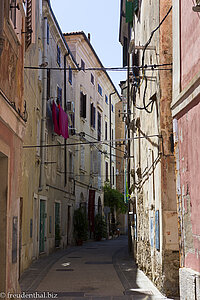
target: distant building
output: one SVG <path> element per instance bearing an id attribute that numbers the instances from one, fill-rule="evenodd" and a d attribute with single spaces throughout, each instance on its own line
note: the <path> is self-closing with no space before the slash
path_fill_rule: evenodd
<path id="1" fill-rule="evenodd" d="M 179 271 L 180 279 L 180 293 L 181 299 L 200 299 L 200 227 L 199 216 L 200 212 L 199 199 L 200 189 L 199 185 L 200 179 L 199 170 L 200 166 L 199 153 L 200 142 L 199 138 L 200 134 L 200 53 L 199 49 L 200 43 L 200 8 L 199 1 L 173 1 L 173 100 L 171 106 L 172 110 L 175 144 L 176 166 L 176 192 L 178 207 L 179 227 L 180 267 Z"/>
<path id="2" fill-rule="evenodd" d="M 102 213 L 103 203 L 103 188 L 105 181 L 110 181 L 112 187 L 116 187 L 116 175 L 115 138 L 115 104 L 121 99 L 116 89 L 96 53 L 90 41 L 90 35 L 87 37 L 84 32 L 73 32 L 64 34 L 67 42 L 76 60 L 79 65 L 80 69 L 76 76 L 75 117 L 76 136 L 79 136 L 80 145 L 76 145 L 75 156 L 75 185 L 76 207 L 84 206 L 88 214 L 90 230 L 90 236 L 93 236 L 94 228 L 94 216 L 98 213 Z"/>

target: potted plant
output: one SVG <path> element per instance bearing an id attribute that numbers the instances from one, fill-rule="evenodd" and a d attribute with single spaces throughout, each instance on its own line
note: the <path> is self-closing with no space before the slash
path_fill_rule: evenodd
<path id="1" fill-rule="evenodd" d="M 101 239 L 106 237 L 106 223 L 104 219 L 101 214 L 97 214 L 95 217 L 94 224 L 94 236 L 96 240 L 100 241 Z"/>
<path id="2" fill-rule="evenodd" d="M 80 208 L 74 211 L 74 217 L 73 221 L 74 227 L 74 234 L 77 245 L 82 245 L 83 241 L 87 240 L 88 236 L 88 223 L 86 214 L 83 208 Z"/>

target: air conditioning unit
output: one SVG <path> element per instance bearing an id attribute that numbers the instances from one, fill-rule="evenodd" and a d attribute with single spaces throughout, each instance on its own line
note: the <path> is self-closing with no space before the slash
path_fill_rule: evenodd
<path id="1" fill-rule="evenodd" d="M 74 112 L 74 102 L 72 101 L 67 101 L 67 102 L 66 106 L 67 112 Z"/>

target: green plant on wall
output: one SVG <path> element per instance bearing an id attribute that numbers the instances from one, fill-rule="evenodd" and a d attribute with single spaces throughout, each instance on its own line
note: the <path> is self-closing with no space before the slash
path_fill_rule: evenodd
<path id="1" fill-rule="evenodd" d="M 122 213 L 123 214 L 127 212 L 127 205 L 124 201 L 124 197 L 123 194 L 118 191 L 119 190 L 113 189 L 111 188 L 109 183 L 106 182 L 104 186 L 104 206 L 106 206 L 110 207 L 111 213 L 113 214 L 116 209 L 117 214 L 118 213 Z"/>
<path id="2" fill-rule="evenodd" d="M 74 223 L 74 231 L 75 239 L 77 243 L 81 243 L 81 241 L 83 241 L 87 240 L 88 236 L 88 222 L 86 213 L 84 209 L 83 208 L 79 208 L 74 211 L 73 225 Z"/>
<path id="3" fill-rule="evenodd" d="M 101 240 L 101 239 L 106 237 L 107 231 L 106 223 L 104 219 L 101 214 L 97 214 L 95 217 L 94 224 L 94 236 L 96 240 Z"/>

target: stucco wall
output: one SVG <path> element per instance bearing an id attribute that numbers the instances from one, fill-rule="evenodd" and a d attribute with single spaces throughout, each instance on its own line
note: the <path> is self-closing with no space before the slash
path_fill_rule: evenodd
<path id="1" fill-rule="evenodd" d="M 178 119 L 179 137 L 180 171 L 181 185 L 181 189 L 184 208 L 185 238 L 185 266 L 193 269 L 199 272 L 200 270 L 200 234 L 199 211 L 199 189 L 200 175 L 198 171 L 200 165 L 199 152 L 200 142 L 198 138 L 200 135 L 199 116 L 200 112 L 200 95 L 196 100 L 196 104 L 192 107 L 182 116 Z"/>
<path id="2" fill-rule="evenodd" d="M 193 1 L 183 0 L 180 3 L 180 8 L 181 18 L 180 22 L 181 26 L 180 30 L 181 34 L 181 86 L 183 90 L 193 78 L 200 70 L 200 58 L 199 54 L 200 36 L 200 20 L 199 13 L 193 11 L 192 8 L 194 5 Z"/>

